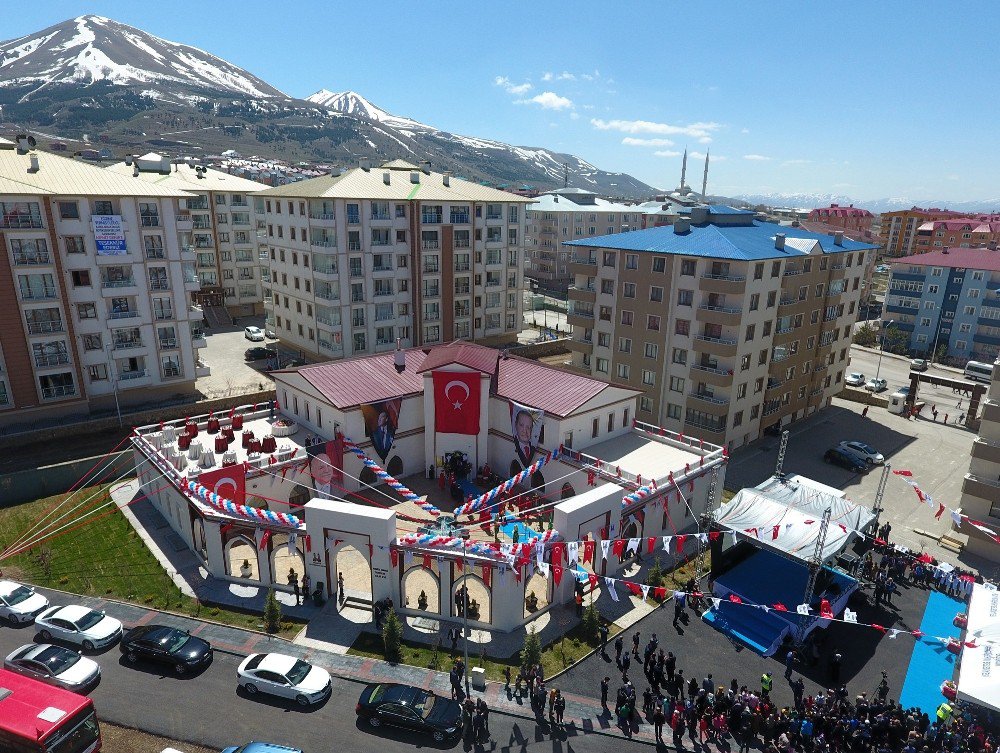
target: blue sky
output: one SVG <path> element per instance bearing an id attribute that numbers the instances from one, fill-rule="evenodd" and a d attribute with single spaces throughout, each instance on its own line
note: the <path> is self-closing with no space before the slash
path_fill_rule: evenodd
<path id="1" fill-rule="evenodd" d="M 999 65 L 982 44 L 1000 18 L 997 3 L 969 2 L 950 12 L 946 4 L 926 2 L 754 3 L 597 2 L 501 3 L 423 1 L 418 3 L 360 2 L 124 2 L 49 0 L 6 13 L 0 35 L 10 39 L 87 12 L 105 15 L 166 38 L 200 47 L 243 67 L 291 95 L 306 96 L 319 89 L 353 89 L 386 110 L 459 133 L 573 153 L 606 170 L 627 172 L 659 188 L 677 186 L 682 149 L 700 154 L 711 148 L 710 193 L 797 192 L 846 194 L 858 199 L 896 197 L 964 200 L 1000 198 L 994 176 L 1000 173 L 998 97 L 989 91 Z M 689 172 L 689 183 L 700 187 L 701 165 Z"/>

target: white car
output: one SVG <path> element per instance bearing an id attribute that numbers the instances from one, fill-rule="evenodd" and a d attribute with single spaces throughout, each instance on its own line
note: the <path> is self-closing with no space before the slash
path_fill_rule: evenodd
<path id="1" fill-rule="evenodd" d="M 67 642 L 81 645 L 84 650 L 91 651 L 112 645 L 120 639 L 123 631 L 121 622 L 100 612 L 78 605 L 62 606 L 55 606 L 47 609 L 38 615 L 35 622 L 39 634 L 44 641 L 49 641 L 54 638 Z"/>
<path id="2" fill-rule="evenodd" d="M 249 326 L 244 329 L 245 338 L 251 341 L 264 341 L 265 337 L 264 332 L 261 328 L 254 326 Z"/>
<path id="3" fill-rule="evenodd" d="M 4 668 L 42 682 L 74 691 L 86 689 L 97 682 L 100 677 L 100 667 L 96 662 L 70 649 L 49 644 L 27 644 L 17 649 L 4 659 Z"/>
<path id="4" fill-rule="evenodd" d="M 874 379 L 874 378 L 865 383 L 865 390 L 875 393 L 884 392 L 887 388 L 887 381 L 884 379 Z"/>
<path id="5" fill-rule="evenodd" d="M 859 458 L 870 465 L 877 464 L 883 464 L 885 460 L 884 456 L 871 446 L 865 443 L 858 441 L 843 441 L 838 444 L 841 449 Z"/>
<path id="6" fill-rule="evenodd" d="M 323 701 L 331 692 L 332 687 L 330 674 L 325 670 L 298 658 L 278 653 L 251 654 L 239 666 L 237 671 L 238 685 L 251 695 L 264 693 L 294 700 L 300 705 L 305 706 Z"/>
<path id="7" fill-rule="evenodd" d="M 43 596 L 35 592 L 31 587 L 7 580 L 0 580 L 0 615 L 13 624 L 28 623 L 35 619 L 37 615 L 50 605 L 48 600 Z"/>
<path id="8" fill-rule="evenodd" d="M 864 385 L 866 381 L 866 378 L 864 374 L 860 372 L 850 372 L 845 380 L 845 385 L 859 387 Z"/>

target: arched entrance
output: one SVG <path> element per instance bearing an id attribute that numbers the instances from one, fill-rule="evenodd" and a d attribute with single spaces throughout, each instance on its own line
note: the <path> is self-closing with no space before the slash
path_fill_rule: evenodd
<path id="1" fill-rule="evenodd" d="M 395 455 L 389 459 L 386 469 L 389 474 L 398 478 L 404 475 L 404 465 L 400 455 Z"/>
<path id="2" fill-rule="evenodd" d="M 539 495 L 543 495 L 545 492 L 545 480 L 543 474 L 538 470 L 537 470 L 531 474 L 530 481 L 532 490 Z"/>
<path id="3" fill-rule="evenodd" d="M 290 493 L 288 502 L 292 513 L 297 514 L 306 503 L 311 499 L 312 493 L 308 488 L 298 483 Z"/>
<path id="4" fill-rule="evenodd" d="M 359 475 L 359 479 L 362 484 L 372 486 L 377 483 L 377 478 L 373 470 L 366 465 L 361 471 Z"/>
<path id="5" fill-rule="evenodd" d="M 462 589 L 464 588 L 468 590 L 469 620 L 483 622 L 491 622 L 491 590 L 479 576 L 471 574 L 459 576 L 455 581 L 452 590 L 452 615 L 458 617 L 463 617 L 462 611 L 463 603 Z"/>
<path id="6" fill-rule="evenodd" d="M 302 545 L 298 540 L 290 553 L 288 546 L 289 535 L 285 533 L 274 533 L 271 538 L 271 549 L 270 560 L 272 572 L 272 579 L 275 583 L 291 587 L 290 573 L 294 572 L 296 580 L 301 584 L 301 579 L 305 569 L 305 559 Z"/>
<path id="7" fill-rule="evenodd" d="M 346 544 L 336 550 L 330 561 L 330 579 L 331 595 L 336 594 L 339 575 L 343 575 L 345 586 L 345 595 L 347 602 L 352 602 L 354 606 L 360 606 L 367 609 L 371 609 L 373 589 L 372 571 L 367 551 L 363 552 L 352 544 Z"/>
<path id="8" fill-rule="evenodd" d="M 529 618 L 544 610 L 550 604 L 550 581 L 538 572 L 534 572 L 526 581 L 524 588 L 524 617 Z"/>
<path id="9" fill-rule="evenodd" d="M 640 537 L 640 531 L 638 522 L 634 518 L 630 518 L 624 526 L 621 538 L 628 540 Z M 623 562 L 628 559 L 634 558 L 638 559 L 641 548 L 641 541 L 639 546 L 635 551 L 631 551 L 627 545 L 623 551 L 620 560 Z"/>
<path id="10" fill-rule="evenodd" d="M 575 491 L 572 485 L 568 482 L 563 484 L 561 491 L 561 500 L 566 500 L 576 495 Z"/>
<path id="11" fill-rule="evenodd" d="M 193 523 L 193 534 L 195 546 L 195 550 L 202 560 L 207 562 L 207 545 L 203 518 L 197 517 Z"/>
<path id="12" fill-rule="evenodd" d="M 401 583 L 401 591 L 403 603 L 406 608 L 434 614 L 440 614 L 440 576 L 437 570 L 437 562 L 432 560 L 432 568 L 428 569 L 419 564 L 409 567 L 402 576 Z"/>
<path id="13" fill-rule="evenodd" d="M 252 540 L 242 535 L 235 535 L 225 546 L 227 574 L 233 577 L 260 582 L 260 574 L 258 564 L 256 546 Z"/>

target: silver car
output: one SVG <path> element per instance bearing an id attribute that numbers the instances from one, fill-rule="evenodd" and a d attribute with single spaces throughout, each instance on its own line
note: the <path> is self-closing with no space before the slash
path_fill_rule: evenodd
<path id="1" fill-rule="evenodd" d="M 841 441 L 838 446 L 843 450 L 857 457 L 869 465 L 879 464 L 883 464 L 885 460 L 884 456 L 873 447 L 865 443 L 858 441 Z"/>
<path id="2" fill-rule="evenodd" d="M 0 616 L 15 624 L 31 622 L 40 613 L 49 606 L 48 600 L 43 596 L 35 592 L 31 587 L 9 580 L 0 580 Z"/>
<path id="3" fill-rule="evenodd" d="M 88 688 L 97 683 L 101 675 L 100 668 L 96 662 L 70 649 L 49 644 L 27 644 L 17 649 L 6 657 L 4 661 L 5 669 L 51 685 L 57 686 L 73 691 L 80 691 Z"/>
<path id="4" fill-rule="evenodd" d="M 48 641 L 54 638 L 79 645 L 85 650 L 90 651 L 112 645 L 119 640 L 123 632 L 121 622 L 104 614 L 79 605 L 71 605 L 62 607 L 56 606 L 47 609 L 36 617 L 36 626 L 42 639 Z"/>

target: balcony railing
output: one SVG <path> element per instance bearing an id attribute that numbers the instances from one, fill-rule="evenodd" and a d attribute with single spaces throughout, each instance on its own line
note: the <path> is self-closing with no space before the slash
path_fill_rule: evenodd
<path id="1" fill-rule="evenodd" d="M 57 293 L 54 287 L 49 287 L 45 287 L 32 289 L 22 289 L 20 290 L 22 300 L 41 300 L 54 299 L 57 297 Z"/>
<path id="2" fill-rule="evenodd" d="M 64 323 L 60 320 L 58 321 L 48 321 L 28 322 L 28 330 L 29 334 L 44 334 L 55 333 L 64 331 Z"/>
<path id="3" fill-rule="evenodd" d="M 52 399 L 62 397 L 76 395 L 76 389 L 75 385 L 60 385 L 62 386 L 57 386 L 42 388 L 42 395 L 44 399 Z"/>
<path id="4" fill-rule="evenodd" d="M 51 258 L 48 252 L 41 252 L 27 253 L 19 251 L 14 253 L 14 261 L 16 265 L 42 265 L 51 263 Z"/>
<path id="5" fill-rule="evenodd" d="M 685 418 L 685 425 L 716 433 L 724 433 L 726 429 L 726 415 L 717 423 L 712 423 L 690 418 Z"/>
<path id="6" fill-rule="evenodd" d="M 116 340 L 113 344 L 113 350 L 119 350 L 139 348 L 144 347 L 141 338 L 136 339 Z"/>
<path id="7" fill-rule="evenodd" d="M 742 310 L 738 307 L 730 307 L 706 304 L 699 305 L 699 309 L 710 311 L 715 311 L 730 314 L 740 314 Z"/>
<path id="8" fill-rule="evenodd" d="M 732 376 L 733 371 L 699 364 L 692 364 L 691 368 L 695 370 L 707 372 L 723 376 Z"/>
<path id="9" fill-rule="evenodd" d="M 119 381 L 131 381 L 141 379 L 147 376 L 147 371 L 144 369 L 141 370 L 137 370 L 119 373 Z"/>
<path id="10" fill-rule="evenodd" d="M 148 259 L 162 259 L 166 258 L 164 249 L 160 248 L 145 248 L 145 257 Z M 187 247 L 182 247 L 183 251 Z"/>
<path id="11" fill-rule="evenodd" d="M 122 319 L 135 318 L 139 316 L 139 312 L 132 310 L 122 310 L 118 311 L 112 311 L 108 312 L 108 319 Z"/>
<path id="12" fill-rule="evenodd" d="M 704 335 L 695 335 L 695 339 L 716 343 L 728 345 L 737 345 L 737 340 L 734 338 L 729 338 Z"/>
<path id="13" fill-rule="evenodd" d="M 471 268 L 469 263 L 456 263 L 455 268 L 455 272 L 468 272 Z"/>
<path id="14" fill-rule="evenodd" d="M 135 278 L 126 278 L 124 279 L 102 279 L 101 284 L 103 288 L 114 288 L 131 287 L 136 285 Z"/>
<path id="15" fill-rule="evenodd" d="M 316 220 L 323 220 L 330 221 L 335 219 L 335 214 L 331 213 L 310 212 L 310 218 Z"/>
<path id="16" fill-rule="evenodd" d="M 421 213 L 421 222 L 424 224 L 439 224 L 442 222 L 443 216 L 442 214 L 432 213 Z M 466 223 L 468 220 L 467 215 L 466 217 Z"/>
<path id="17" fill-rule="evenodd" d="M 20 214 L 9 214 L 0 216 L 0 229 L 39 229 L 43 228 L 42 220 L 40 215 Z"/>
<path id="18" fill-rule="evenodd" d="M 451 224 L 468 224 L 470 221 L 470 215 L 467 213 L 452 213 L 450 216 L 450 220 Z"/>
<path id="19" fill-rule="evenodd" d="M 783 272 L 783 276 L 793 276 L 797 275 L 802 274 L 804 270 L 800 268 L 796 267 L 787 267 Z"/>
<path id="20" fill-rule="evenodd" d="M 170 290 L 169 282 L 165 280 L 151 280 L 149 285 L 151 290 L 166 291 Z"/>
<path id="21" fill-rule="evenodd" d="M 333 275 L 338 274 L 338 265 L 332 264 L 314 265 L 314 272 L 322 274 L 329 274 Z"/>
<path id="22" fill-rule="evenodd" d="M 153 215 L 145 215 L 140 217 L 142 227 L 160 227 L 160 220 L 159 216 Z"/>
<path id="23" fill-rule="evenodd" d="M 330 290 L 316 289 L 315 294 L 316 297 L 326 300 L 339 300 L 339 291 Z M 267 300 L 264 302 L 268 302 Z"/>
<path id="24" fill-rule="evenodd" d="M 742 275 L 737 275 L 726 273 L 711 273 L 702 275 L 702 279 L 710 279 L 734 281 L 737 282 L 746 280 L 746 277 Z"/>
<path id="25" fill-rule="evenodd" d="M 177 347 L 177 338 L 159 338 L 159 347 L 165 349 L 171 349 Z M 192 333 L 192 338 L 196 340 L 198 336 Z"/>
<path id="26" fill-rule="evenodd" d="M 34 356 L 35 366 L 43 368 L 67 364 L 69 363 L 69 358 L 68 353 L 59 353 L 55 354 L 43 355 L 37 354 Z"/>
<path id="27" fill-rule="evenodd" d="M 336 246 L 336 242 L 334 239 L 324 238 L 318 238 L 314 237 L 311 242 L 311 245 L 318 247 L 327 248 L 331 248 Z"/>
<path id="28" fill-rule="evenodd" d="M 705 393 L 696 392 L 692 392 L 688 394 L 692 398 L 719 405 L 725 405 L 729 403 L 729 399 Z"/>
<path id="29" fill-rule="evenodd" d="M 420 247 L 424 250 L 435 250 L 439 249 L 439 242 L 436 240 L 423 240 Z"/>

